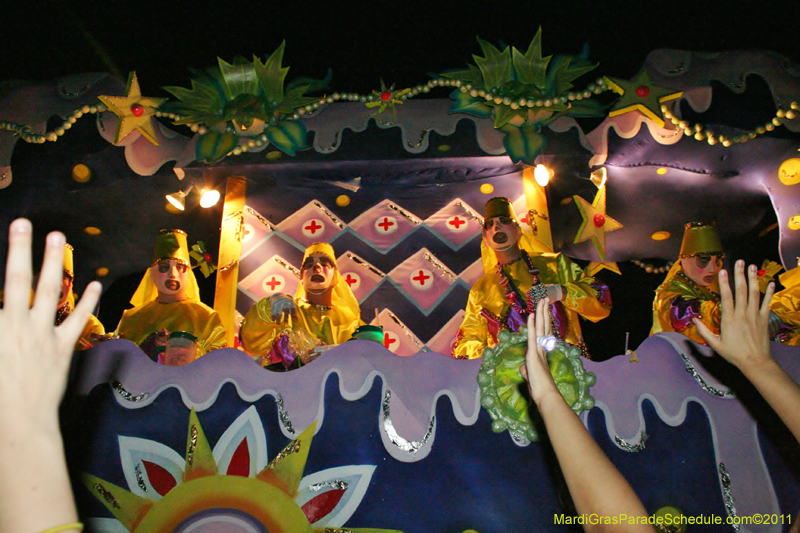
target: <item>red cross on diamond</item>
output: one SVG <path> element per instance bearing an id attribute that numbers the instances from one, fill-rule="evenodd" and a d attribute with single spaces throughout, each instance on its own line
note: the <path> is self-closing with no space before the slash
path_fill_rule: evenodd
<path id="1" fill-rule="evenodd" d="M 394 233 L 398 228 L 397 220 L 393 217 L 388 216 L 384 216 L 375 221 L 375 226 L 376 230 L 381 234 L 388 235 Z"/>
<path id="2" fill-rule="evenodd" d="M 426 290 L 430 289 L 433 285 L 433 277 L 431 271 L 424 269 L 417 269 L 411 273 L 410 278 L 411 283 L 413 287 L 419 290 Z"/>
<path id="3" fill-rule="evenodd" d="M 316 219 L 311 219 L 304 224 L 302 228 L 302 232 L 304 236 L 314 238 L 319 237 L 325 228 L 324 224 L 320 220 Z"/>
<path id="4" fill-rule="evenodd" d="M 272 275 L 264 278 L 262 282 L 263 287 L 266 292 L 271 293 L 276 292 L 284 287 L 285 281 L 283 277 L 279 275 Z"/>

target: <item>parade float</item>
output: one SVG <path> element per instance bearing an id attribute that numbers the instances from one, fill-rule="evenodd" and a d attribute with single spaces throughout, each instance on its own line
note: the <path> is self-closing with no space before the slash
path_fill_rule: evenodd
<path id="1" fill-rule="evenodd" d="M 475 361 L 449 357 L 470 287 L 483 273 L 479 252 L 483 205 L 493 196 L 510 197 L 526 228 L 545 249 L 563 252 L 620 291 L 611 317 L 586 332 L 590 352 L 617 355 L 605 361 L 578 360 L 573 373 L 588 429 L 653 513 L 669 508 L 686 516 L 775 516 L 777 524 L 741 524 L 739 531 L 785 531 L 800 495 L 800 462 L 787 432 L 739 375 L 707 349 L 673 333 L 648 337 L 652 292 L 677 257 L 685 221 L 714 220 L 730 257 L 779 262 L 790 271 L 800 255 L 800 189 L 798 65 L 764 50 L 713 54 L 656 49 L 630 81 L 605 71 L 587 54 L 542 56 L 541 30 L 526 49 L 482 42 L 468 67 L 439 73 L 406 88 L 382 85 L 369 94 L 352 93 L 326 79 L 292 79 L 283 63 L 284 44 L 264 57 L 225 59 L 193 74 L 188 87 L 169 86 L 159 96 L 143 95 L 135 72 L 124 81 L 105 74 L 79 74 L 37 84 L 6 84 L 0 92 L 0 183 L 4 223 L 24 214 L 40 232 L 61 229 L 75 249 L 76 288 L 97 277 L 111 283 L 149 267 L 153 236 L 164 227 L 187 231 L 196 271 L 214 279 L 213 305 L 228 329 L 229 345 L 182 367 L 159 366 L 128 340 L 110 340 L 77 355 L 63 412 L 65 441 L 80 511 L 92 531 L 371 531 L 452 532 L 564 531 L 560 517 L 571 508 L 552 453 L 537 433 L 511 422 L 520 399 L 502 388 L 500 366 L 519 363 L 502 350 Z M 238 325 L 252 305 L 276 292 L 295 293 L 303 250 L 314 241 L 333 244 L 342 276 L 358 299 L 364 321 L 383 327 L 383 341 L 349 340 L 298 370 L 278 374 L 259 367 L 235 345 Z M 796 380 L 800 377 L 797 349 L 774 344 L 777 359 Z M 203 193 L 216 190 L 223 198 L 207 209 L 199 205 Z M 726 523 L 688 531 L 730 531 Z"/>

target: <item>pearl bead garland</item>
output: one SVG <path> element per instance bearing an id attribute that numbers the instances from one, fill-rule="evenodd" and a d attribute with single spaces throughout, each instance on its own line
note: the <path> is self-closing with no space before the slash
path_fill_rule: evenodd
<path id="1" fill-rule="evenodd" d="M 732 137 L 728 137 L 722 134 L 718 134 L 711 130 L 706 130 L 702 124 L 690 125 L 686 120 L 681 120 L 672 113 L 667 105 L 662 105 L 661 110 L 665 119 L 670 121 L 673 125 L 682 130 L 687 137 L 691 137 L 698 141 L 705 141 L 710 145 L 714 145 L 720 142 L 723 146 L 728 147 L 735 143 L 744 143 L 768 132 L 772 131 L 777 127 L 783 125 L 784 120 L 792 120 L 797 117 L 796 111 L 800 110 L 800 104 L 794 100 L 790 105 L 790 109 L 786 110 L 779 108 L 776 110 L 775 117 L 763 125 L 757 126 L 754 130 L 743 132 Z"/>

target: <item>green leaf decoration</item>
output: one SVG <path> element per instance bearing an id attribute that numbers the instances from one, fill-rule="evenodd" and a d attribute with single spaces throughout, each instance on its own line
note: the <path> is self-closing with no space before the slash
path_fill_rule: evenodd
<path id="1" fill-rule="evenodd" d="M 267 136 L 268 140 L 279 149 L 288 155 L 294 156 L 297 151 L 307 149 L 308 146 L 306 142 L 307 130 L 304 124 L 298 121 L 291 120 L 281 122 L 274 126 L 267 128 L 264 132 Z"/>
<path id="2" fill-rule="evenodd" d="M 520 366 L 524 364 L 527 350 L 527 328 L 523 327 L 518 334 L 502 330 L 498 336 L 498 343 L 495 347 L 484 350 L 482 363 L 477 378 L 481 395 L 480 402 L 492 419 L 492 430 L 497 433 L 508 431 L 516 442 L 524 445 L 540 438 L 533 422 L 539 415 L 529 396 L 526 384 L 519 371 Z M 573 410 L 579 414 L 594 407 L 595 401 L 589 393 L 590 387 L 596 383 L 596 375 L 585 371 L 581 360 L 580 349 L 559 341 L 555 349 L 547 354 L 551 374 L 559 391 Z"/>
<path id="3" fill-rule="evenodd" d="M 224 84 L 225 95 L 228 100 L 232 100 L 238 96 L 244 94 L 257 94 L 259 87 L 259 81 L 253 65 L 240 58 L 234 59 L 234 64 L 230 64 L 218 57 L 218 63 Z"/>
<path id="4" fill-rule="evenodd" d="M 222 159 L 232 150 L 237 146 L 238 142 L 237 136 L 231 133 L 221 133 L 212 130 L 202 135 L 198 138 L 195 150 L 196 159 L 201 162 L 212 164 Z"/>
<path id="5" fill-rule="evenodd" d="M 589 99 L 583 99 L 583 100 L 571 102 L 571 106 L 566 114 L 573 117 L 591 117 L 604 116 L 608 107 L 595 100 Z"/>
<path id="6" fill-rule="evenodd" d="M 506 134 L 504 138 L 503 143 L 509 156 L 515 165 L 521 162 L 534 166 L 536 157 L 542 152 L 546 145 L 546 138 L 538 132 L 538 128 L 526 123 L 521 126 L 516 126 L 512 124 L 506 124 L 501 130 Z"/>
<path id="7" fill-rule="evenodd" d="M 495 128 L 500 129 L 504 126 L 513 118 L 522 114 L 527 114 L 526 111 L 514 110 L 507 106 L 498 106 L 495 108 L 494 125 Z"/>
<path id="8" fill-rule="evenodd" d="M 212 86 L 197 80 L 192 80 L 192 89 L 171 86 L 163 88 L 174 95 L 178 100 L 168 102 L 161 106 L 161 110 L 175 113 L 181 116 L 181 120 L 175 122 L 179 124 L 205 124 L 211 128 L 222 121 L 222 111 L 225 101 L 221 94 Z"/>
<path id="9" fill-rule="evenodd" d="M 542 31 L 540 27 L 524 55 L 519 52 L 516 48 L 512 48 L 512 59 L 515 72 L 518 81 L 524 84 L 533 85 L 537 87 L 544 87 L 545 83 L 547 68 L 552 56 L 542 57 L 541 52 L 541 39 Z"/>
<path id="10" fill-rule="evenodd" d="M 485 104 L 481 100 L 472 97 L 467 93 L 463 93 L 457 89 L 449 95 L 454 100 L 449 109 L 449 113 L 463 113 L 475 116 L 481 118 L 491 117 L 493 108 Z"/>
<path id="11" fill-rule="evenodd" d="M 557 96 L 568 91 L 573 87 L 572 81 L 596 68 L 597 64 L 592 64 L 585 60 L 567 55 L 559 55 L 554 57 L 551 63 L 551 67 L 547 74 L 546 83 L 548 90 L 548 96 Z"/>
<path id="12" fill-rule="evenodd" d="M 238 124 L 247 128 L 251 127 L 254 119 L 259 119 L 265 122 L 269 122 L 271 115 L 270 110 L 265 108 L 265 103 L 263 99 L 251 93 L 244 93 L 237 96 L 232 100 L 225 104 L 222 117 L 224 121 L 236 120 Z"/>
<path id="13" fill-rule="evenodd" d="M 480 70 L 484 81 L 484 86 L 488 89 L 499 87 L 514 79 L 511 58 L 511 50 L 507 47 L 501 51 L 489 43 L 479 38 L 477 38 L 485 57 L 473 55 L 476 64 Z"/>
<path id="14" fill-rule="evenodd" d="M 299 107 L 303 107 L 319 100 L 319 97 L 311 97 L 303 96 L 304 93 L 308 91 L 311 84 L 305 84 L 288 89 L 283 100 L 276 109 L 279 113 L 289 114 Z"/>
<path id="15" fill-rule="evenodd" d="M 283 99 L 283 94 L 285 78 L 289 71 L 289 67 L 281 67 L 285 45 L 285 39 L 274 53 L 268 56 L 265 62 L 261 63 L 258 59 L 254 57 L 254 67 L 259 80 L 260 86 L 269 102 L 280 103 Z"/>

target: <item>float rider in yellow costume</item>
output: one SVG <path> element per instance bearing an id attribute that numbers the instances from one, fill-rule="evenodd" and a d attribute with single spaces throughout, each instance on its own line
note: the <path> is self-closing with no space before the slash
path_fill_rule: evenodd
<path id="1" fill-rule="evenodd" d="M 669 271 L 663 283 L 658 287 L 653 304 L 653 324 L 650 335 L 663 331 L 667 332 L 672 331 L 681 333 L 690 339 L 701 344 L 705 343 L 698 333 L 691 319 L 698 318 L 715 334 L 719 334 L 720 326 L 720 303 L 718 274 L 722 267 L 724 256 L 723 247 L 713 223 L 691 222 L 686 224 L 679 259 Z"/>
<path id="2" fill-rule="evenodd" d="M 550 297 L 553 333 L 566 342 L 581 347 L 583 355 L 588 356 L 580 329 L 579 316 L 595 322 L 608 316 L 612 307 L 608 287 L 600 281 L 586 275 L 582 269 L 561 253 L 550 253 L 522 228 L 511 203 L 507 198 L 495 197 L 486 203 L 481 249 L 484 274 L 471 289 L 463 321 L 452 346 L 452 357 L 470 359 L 482 357 L 484 349 L 496 345 L 498 331 L 505 329 L 516 332 L 526 323 L 528 315 L 534 312 L 536 303 L 544 297 Z"/>
<path id="3" fill-rule="evenodd" d="M 247 314 L 240 330 L 241 345 L 247 353 L 254 357 L 261 357 L 265 366 L 278 370 L 297 366 L 297 351 L 292 344 L 292 339 L 286 333 L 291 316 L 291 332 L 301 332 L 306 339 L 320 346 L 338 345 L 350 339 L 354 331 L 362 324 L 358 302 L 349 286 L 340 275 L 336 262 L 333 248 L 328 243 L 314 243 L 305 250 L 301 270 L 301 281 L 294 298 L 286 294 L 277 293 L 256 303 Z"/>
<path id="4" fill-rule="evenodd" d="M 75 297 L 73 292 L 74 276 L 74 266 L 73 247 L 65 242 L 64 257 L 64 262 L 61 293 L 59 299 L 56 317 L 56 325 L 61 324 L 69 315 L 75 307 Z M 103 324 L 93 315 L 89 315 L 89 319 L 75 346 L 75 350 L 85 350 L 91 347 L 105 335 L 105 330 Z"/>
<path id="5" fill-rule="evenodd" d="M 800 266 L 799 266 L 780 275 L 780 281 L 784 289 L 774 294 L 770 306 L 770 332 L 772 337 L 783 344 L 796 346 L 800 344 Z"/>
<path id="6" fill-rule="evenodd" d="M 196 278 L 191 268 L 186 233 L 180 230 L 161 230 L 158 234 L 151 267 L 147 270 L 130 302 L 135 307 L 124 311 L 116 332 L 119 336 L 144 347 L 146 352 L 159 344 L 164 344 L 170 333 L 179 331 L 190 333 L 197 338 L 197 358 L 215 349 L 226 347 L 226 331 L 216 311 L 201 302 Z"/>

